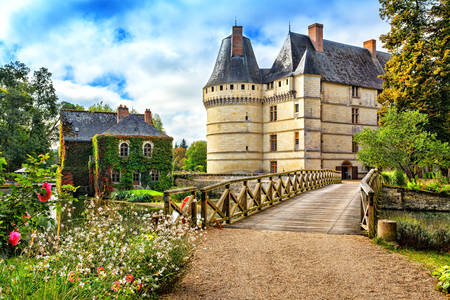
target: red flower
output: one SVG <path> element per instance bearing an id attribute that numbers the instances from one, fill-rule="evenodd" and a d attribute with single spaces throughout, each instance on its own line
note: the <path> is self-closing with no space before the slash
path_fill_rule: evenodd
<path id="1" fill-rule="evenodd" d="M 133 281 L 134 278 L 133 275 L 129 274 L 126 276 L 126 281 L 130 282 Z"/>
<path id="2" fill-rule="evenodd" d="M 51 184 L 44 182 L 42 186 L 46 191 L 46 193 L 45 195 L 37 194 L 38 197 L 41 202 L 46 202 L 50 199 L 51 195 Z"/>
<path id="3" fill-rule="evenodd" d="M 112 285 L 112 290 L 116 292 L 118 291 L 120 287 L 120 283 L 118 282 L 113 282 Z"/>
<path id="4" fill-rule="evenodd" d="M 75 279 L 75 273 L 76 272 L 72 271 L 68 274 L 68 281 L 73 282 Z"/>
<path id="5" fill-rule="evenodd" d="M 100 274 L 104 272 L 104 268 L 100 266 L 101 267 L 98 267 L 97 273 Z"/>
<path id="6" fill-rule="evenodd" d="M 10 242 L 12 246 L 16 246 L 18 243 L 20 239 L 21 235 L 20 233 L 16 231 L 12 231 L 10 234 L 9 240 L 9 244 Z"/>

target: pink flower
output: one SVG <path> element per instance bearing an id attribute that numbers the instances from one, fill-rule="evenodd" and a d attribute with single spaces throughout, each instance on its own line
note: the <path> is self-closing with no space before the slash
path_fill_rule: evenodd
<path id="1" fill-rule="evenodd" d="M 28 225 L 28 223 L 27 219 L 30 219 L 31 217 L 31 216 L 26 210 L 26 216 L 24 218 L 26 219 L 22 222 L 24 222 L 24 225 Z"/>
<path id="2" fill-rule="evenodd" d="M 51 184 L 44 182 L 42 186 L 46 191 L 46 193 L 45 195 L 37 194 L 38 197 L 41 202 L 46 202 L 50 199 L 51 195 Z"/>
<path id="3" fill-rule="evenodd" d="M 10 243 L 14 246 L 16 246 L 18 243 L 20 239 L 21 235 L 20 233 L 16 231 L 13 231 L 10 233 L 9 242 Z"/>
<path id="4" fill-rule="evenodd" d="M 68 279 L 71 283 L 72 282 L 75 280 L 75 273 L 76 272 L 72 271 L 68 274 Z"/>
<path id="5" fill-rule="evenodd" d="M 113 282 L 112 285 L 112 290 L 116 292 L 118 291 L 120 287 L 120 283 L 118 282 Z"/>
<path id="6" fill-rule="evenodd" d="M 134 278 L 133 275 L 129 274 L 126 276 L 126 281 L 127 281 L 131 282 L 133 279 Z"/>

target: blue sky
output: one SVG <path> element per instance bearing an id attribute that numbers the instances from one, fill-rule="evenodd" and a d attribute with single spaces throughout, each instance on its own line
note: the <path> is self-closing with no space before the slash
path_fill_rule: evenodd
<path id="1" fill-rule="evenodd" d="M 324 24 L 324 38 L 361 47 L 364 40 L 376 38 L 380 49 L 379 35 L 389 31 L 389 26 L 378 17 L 379 2 L 374 0 L 314 1 L 263 1 L 210 1 L 188 0 L 181 1 L 105 0 L 90 1 L 84 0 L 0 0 L 0 65 L 13 60 L 20 60 L 32 68 L 47 67 L 53 74 L 53 80 L 59 99 L 86 106 L 102 100 L 114 107 L 125 104 L 142 112 L 147 108 L 161 115 L 166 131 L 178 141 L 185 137 L 189 142 L 205 138 L 206 113 L 202 103 L 202 88 L 210 76 L 220 44 L 221 39 L 230 34 L 236 16 L 239 25 L 244 26 L 244 34 L 250 38 L 260 67 L 270 67 L 287 34 L 290 20 L 292 31 L 306 34 L 308 25 L 316 22 Z"/>

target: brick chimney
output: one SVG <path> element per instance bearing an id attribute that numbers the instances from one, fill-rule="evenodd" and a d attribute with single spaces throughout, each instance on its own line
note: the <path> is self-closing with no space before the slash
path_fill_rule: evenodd
<path id="1" fill-rule="evenodd" d="M 120 120 L 128 116 L 129 116 L 129 112 L 127 106 L 123 105 L 124 106 L 120 105 L 117 110 L 117 122 L 120 122 Z"/>
<path id="2" fill-rule="evenodd" d="M 370 39 L 372 40 L 365 41 L 363 44 L 364 48 L 368 49 L 371 54 L 373 58 L 376 58 L 376 40 L 374 39 Z"/>
<path id="3" fill-rule="evenodd" d="M 313 44 L 316 51 L 324 52 L 323 51 L 323 24 L 315 23 L 313 24 L 308 26 L 308 34 Z"/>
<path id="4" fill-rule="evenodd" d="M 152 115 L 151 111 L 150 109 L 146 109 L 144 115 L 144 121 L 148 124 L 152 126 L 153 126 Z"/>
<path id="5" fill-rule="evenodd" d="M 233 26 L 232 31 L 232 56 L 242 56 L 243 54 L 243 43 L 242 26 Z"/>

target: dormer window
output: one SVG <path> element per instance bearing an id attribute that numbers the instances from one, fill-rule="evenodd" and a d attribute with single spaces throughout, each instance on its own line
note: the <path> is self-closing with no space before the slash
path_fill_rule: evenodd
<path id="1" fill-rule="evenodd" d="M 143 148 L 143 155 L 146 157 L 152 157 L 152 152 L 153 148 L 151 143 L 147 142 L 148 143 L 144 143 Z"/>
<path id="2" fill-rule="evenodd" d="M 129 155 L 129 146 L 126 142 L 122 142 L 119 147 L 120 156 L 123 157 L 128 157 Z"/>
<path id="3" fill-rule="evenodd" d="M 245 89 L 245 85 L 243 84 L 241 84 L 241 90 L 244 90 Z"/>
<path id="4" fill-rule="evenodd" d="M 255 90 L 255 85 L 252 85 L 252 90 Z"/>
<path id="5" fill-rule="evenodd" d="M 220 85 L 220 91 L 223 91 L 223 85 Z"/>
<path id="6" fill-rule="evenodd" d="M 211 92 L 214 92 L 214 87 L 211 87 Z"/>
<path id="7" fill-rule="evenodd" d="M 230 90 L 233 90 L 234 89 L 234 85 L 232 83 L 230 86 Z"/>
<path id="8" fill-rule="evenodd" d="M 352 97 L 357 98 L 359 97 L 359 88 L 356 86 L 352 86 Z"/>
<path id="9" fill-rule="evenodd" d="M 279 87 L 281 87 L 281 81 L 279 81 L 278 84 Z"/>

